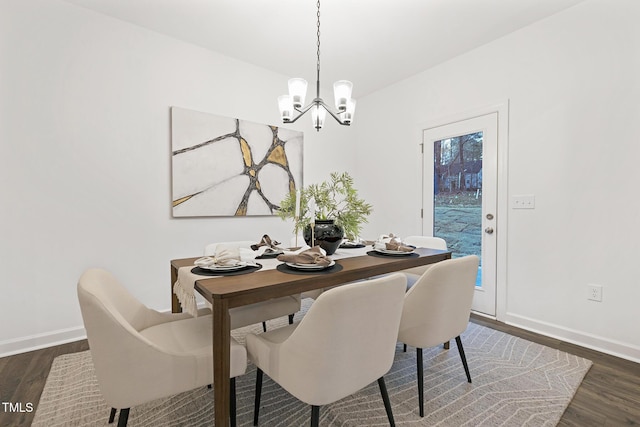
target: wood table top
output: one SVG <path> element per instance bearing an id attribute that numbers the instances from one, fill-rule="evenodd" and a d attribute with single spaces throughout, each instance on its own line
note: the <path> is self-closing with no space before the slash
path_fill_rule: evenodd
<path id="1" fill-rule="evenodd" d="M 321 288 L 334 286 L 379 275 L 438 262 L 447 259 L 451 258 L 451 251 L 447 251 L 425 248 L 418 248 L 414 251 L 419 256 L 391 256 L 383 257 L 364 255 L 336 259 L 336 263 L 342 266 L 342 270 L 331 273 L 305 274 L 290 274 L 279 271 L 274 268 L 260 270 L 250 274 L 204 278 L 196 281 L 195 289 L 210 302 L 217 298 L 228 299 L 229 307 L 235 307 L 278 297 L 290 295 Z M 191 266 L 197 258 L 178 259 L 171 261 L 171 266 L 176 270 L 181 267 Z M 280 264 L 277 260 L 264 260 Z"/>

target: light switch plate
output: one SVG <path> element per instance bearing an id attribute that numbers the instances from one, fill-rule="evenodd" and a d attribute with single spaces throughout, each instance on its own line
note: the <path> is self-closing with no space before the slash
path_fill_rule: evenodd
<path id="1" fill-rule="evenodd" d="M 513 195 L 511 199 L 511 205 L 512 209 L 535 209 L 535 196 L 531 194 L 528 195 Z"/>

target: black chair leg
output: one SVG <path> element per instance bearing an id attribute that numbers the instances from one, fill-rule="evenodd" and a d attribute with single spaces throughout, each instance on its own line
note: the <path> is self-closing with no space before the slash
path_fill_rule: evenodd
<path id="1" fill-rule="evenodd" d="M 407 344 L 403 344 L 403 352 L 406 352 L 407 350 Z"/>
<path id="2" fill-rule="evenodd" d="M 312 405 L 311 423 L 311 427 L 318 427 L 319 425 L 319 413 L 320 407 L 315 405 Z"/>
<path id="3" fill-rule="evenodd" d="M 118 420 L 118 427 L 126 427 L 128 420 L 129 412 L 130 408 L 124 408 L 120 410 L 120 412 Z"/>
<path id="4" fill-rule="evenodd" d="M 256 426 L 258 425 L 259 410 L 260 404 L 261 394 L 263 375 L 263 371 L 258 368 L 256 374 L 256 388 L 255 393 L 254 412 L 254 416 L 253 425 Z"/>
<path id="5" fill-rule="evenodd" d="M 117 409 L 115 408 L 111 408 L 110 414 L 108 422 L 110 424 L 112 424 L 114 421 Z"/>
<path id="6" fill-rule="evenodd" d="M 267 330 L 266 322 L 263 321 L 262 324 L 263 328 L 263 332 L 266 332 Z"/>
<path id="7" fill-rule="evenodd" d="M 468 381 L 470 383 L 472 382 L 468 366 L 463 347 L 462 342 L 460 336 L 458 336 L 455 338 L 458 349 Z"/>
<path id="8" fill-rule="evenodd" d="M 378 382 L 379 386 L 382 397 L 390 426 L 395 427 L 395 425 L 392 410 L 388 393 L 385 382 L 383 377 L 379 377 Z"/>
<path id="9" fill-rule="evenodd" d="M 230 427 L 236 427 L 236 377 L 230 379 Z"/>
<path id="10" fill-rule="evenodd" d="M 289 323 L 290 325 L 293 324 L 294 320 L 294 314 L 291 314 L 289 315 L 288 316 Z"/>
<path id="11" fill-rule="evenodd" d="M 422 348 L 416 348 L 417 358 L 417 383 L 418 387 L 419 409 L 419 413 L 420 417 L 424 417 L 424 396 L 423 373 L 423 353 Z"/>

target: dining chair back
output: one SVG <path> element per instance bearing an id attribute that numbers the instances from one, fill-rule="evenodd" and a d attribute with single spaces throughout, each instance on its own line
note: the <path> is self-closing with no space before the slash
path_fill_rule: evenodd
<path id="1" fill-rule="evenodd" d="M 418 248 L 429 248 L 441 250 L 447 250 L 447 244 L 445 240 L 439 237 L 414 235 L 415 236 L 409 236 L 402 239 L 403 243 L 414 246 Z M 432 264 L 416 267 L 410 269 L 402 270 L 402 273 L 406 274 L 407 278 L 407 289 L 412 287 L 422 274 L 432 266 Z"/>
<path id="2" fill-rule="evenodd" d="M 301 322 L 259 335 L 249 334 L 246 338 L 247 349 L 251 361 L 257 366 L 256 403 L 253 425 L 257 425 L 263 372 L 298 399 L 312 406 L 312 425 L 317 425 L 320 406 L 334 402 L 355 393 L 377 379 L 380 388 L 390 424 L 393 425 L 393 417 L 383 377 L 392 366 L 406 285 L 403 274 L 393 274 L 375 279 L 332 288 L 322 293 L 310 308 Z"/>
<path id="3" fill-rule="evenodd" d="M 216 250 L 219 245 L 223 245 L 226 247 L 243 248 L 250 249 L 252 245 L 257 242 L 251 241 L 233 241 L 231 242 L 225 242 L 211 243 L 206 246 L 204 252 L 204 256 L 212 256 L 216 254 Z"/>
<path id="4" fill-rule="evenodd" d="M 107 403 L 113 408 L 110 419 L 112 423 L 116 409 L 121 409 L 118 426 L 126 425 L 130 407 L 210 384 L 213 380 L 212 317 L 209 310 L 200 310 L 201 315 L 195 318 L 185 313 L 178 314 L 162 313 L 148 308 L 131 295 L 111 273 L 101 269 L 89 269 L 83 273 L 78 282 L 77 293 L 100 391 Z M 247 362 L 245 348 L 231 337 L 230 362 L 233 394 L 235 377 L 244 374 Z M 231 422 L 236 423 L 233 410 Z M 230 401 L 235 403 L 235 394 Z"/>
<path id="5" fill-rule="evenodd" d="M 469 321 L 479 262 L 479 258 L 475 254 L 464 257 L 446 260 L 436 263 L 422 275 L 406 294 L 398 336 L 399 341 L 416 348 L 417 358 L 418 381 L 420 416 L 424 416 L 423 405 L 423 380 L 422 349 L 432 347 L 449 340 L 455 337 L 458 349 L 468 381 L 472 382 L 460 336 L 466 329 Z"/>
<path id="6" fill-rule="evenodd" d="M 447 244 L 445 240 L 441 238 L 432 236 L 426 236 L 415 235 L 411 236 L 408 236 L 402 239 L 402 242 L 406 244 L 418 247 L 438 249 L 443 250 L 447 250 Z"/>

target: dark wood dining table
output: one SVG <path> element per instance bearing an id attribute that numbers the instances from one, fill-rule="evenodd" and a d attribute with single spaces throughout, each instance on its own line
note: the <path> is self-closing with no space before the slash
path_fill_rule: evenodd
<path id="1" fill-rule="evenodd" d="M 335 261 L 343 268 L 330 274 L 290 274 L 274 269 L 264 269 L 250 274 L 230 276 L 203 278 L 195 282 L 195 290 L 212 304 L 213 316 L 213 354 L 215 426 L 227 426 L 229 422 L 230 388 L 229 378 L 230 364 L 230 324 L 229 309 L 274 298 L 292 295 L 313 290 L 341 285 L 350 282 L 411 268 L 439 262 L 451 258 L 451 251 L 424 248 L 417 248 L 414 252 L 418 256 L 378 256 L 364 255 L 344 257 Z M 195 258 L 176 259 L 171 261 L 172 312 L 182 312 L 178 299 L 173 292 L 173 285 L 178 277 L 178 268 L 194 265 Z"/>

